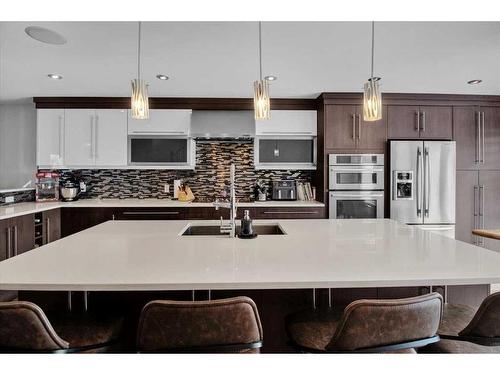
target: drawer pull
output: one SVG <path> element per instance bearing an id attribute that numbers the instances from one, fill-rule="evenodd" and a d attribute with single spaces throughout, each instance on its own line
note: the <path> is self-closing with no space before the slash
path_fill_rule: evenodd
<path id="1" fill-rule="evenodd" d="M 264 214 L 318 214 L 318 211 L 265 211 Z"/>
<path id="2" fill-rule="evenodd" d="M 180 212 L 174 211 L 165 211 L 167 212 L 159 211 L 126 211 L 122 213 L 125 215 L 178 215 L 179 213 Z"/>

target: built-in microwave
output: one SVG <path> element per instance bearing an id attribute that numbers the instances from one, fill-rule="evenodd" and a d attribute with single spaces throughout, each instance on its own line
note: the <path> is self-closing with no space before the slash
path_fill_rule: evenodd
<path id="1" fill-rule="evenodd" d="M 294 169 L 301 170 L 315 170 L 317 162 L 317 152 L 316 137 L 308 136 L 266 136 L 264 137 L 256 137 L 254 140 L 254 161 L 255 169 L 286 170 Z"/>
<path id="2" fill-rule="evenodd" d="M 128 140 L 128 165 L 140 167 L 162 167 L 176 169 L 194 169 L 195 164 L 196 150 L 195 141 L 189 137 L 176 137 L 165 135 L 129 135 Z"/>

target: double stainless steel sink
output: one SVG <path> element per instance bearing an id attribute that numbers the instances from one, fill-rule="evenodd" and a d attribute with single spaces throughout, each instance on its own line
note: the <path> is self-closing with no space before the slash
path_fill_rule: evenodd
<path id="1" fill-rule="evenodd" d="M 220 231 L 220 226 L 216 225 L 189 225 L 181 234 L 181 236 L 225 236 Z M 284 235 L 286 234 L 283 230 L 279 224 L 262 224 L 253 226 L 254 232 L 260 235 Z M 240 233 L 241 228 L 238 224 L 236 227 L 236 234 Z"/>

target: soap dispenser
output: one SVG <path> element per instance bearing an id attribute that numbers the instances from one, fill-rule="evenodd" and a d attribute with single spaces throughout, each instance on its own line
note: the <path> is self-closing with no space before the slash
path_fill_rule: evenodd
<path id="1" fill-rule="evenodd" d="M 249 210 L 245 210 L 243 218 L 241 220 L 241 228 L 239 236 L 241 238 L 252 238 L 256 237 L 256 235 L 253 230 L 253 224 L 249 214 Z"/>

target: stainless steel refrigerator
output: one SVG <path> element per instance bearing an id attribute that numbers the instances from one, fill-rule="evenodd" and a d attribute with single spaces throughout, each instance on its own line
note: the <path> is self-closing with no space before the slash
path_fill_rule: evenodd
<path id="1" fill-rule="evenodd" d="M 454 141 L 390 141 L 390 218 L 406 224 L 420 225 L 422 229 L 433 230 L 454 238 L 455 210 L 456 158 L 456 146 Z"/>

